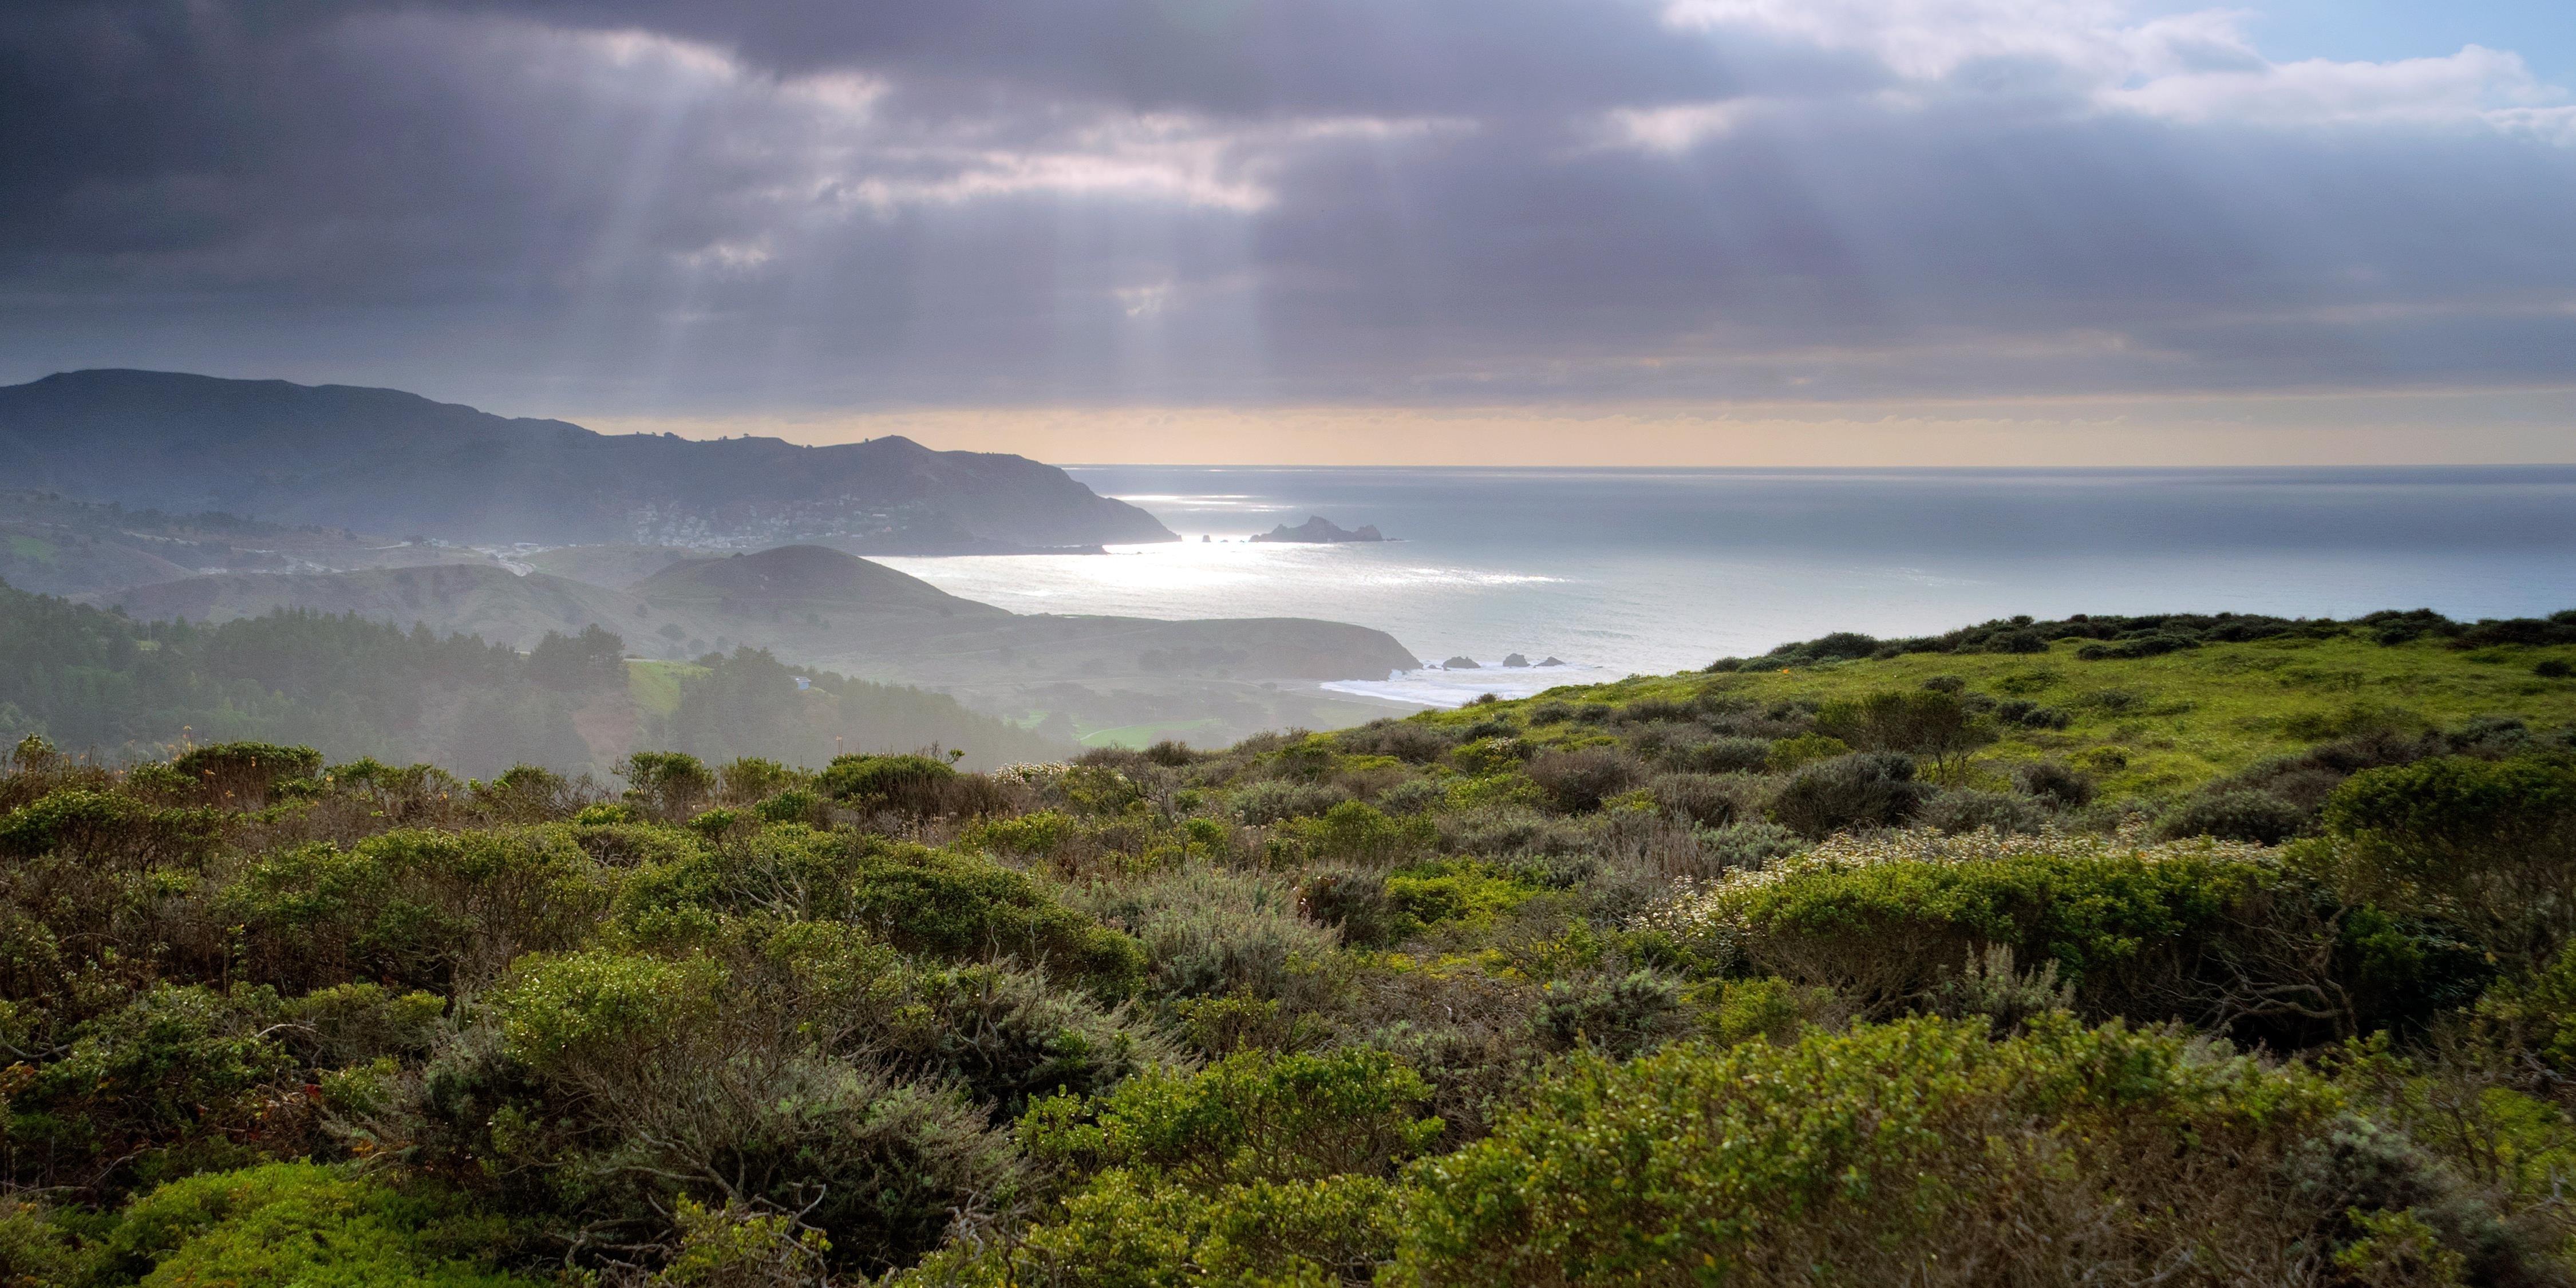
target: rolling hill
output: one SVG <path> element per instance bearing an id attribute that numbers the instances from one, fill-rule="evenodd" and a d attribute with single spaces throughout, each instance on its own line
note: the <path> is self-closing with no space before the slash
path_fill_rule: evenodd
<path id="1" fill-rule="evenodd" d="M 748 647 L 869 681 L 932 687 L 991 712 L 1031 719 L 1062 713 L 1084 730 L 1126 730 L 1125 738 L 1187 728 L 1203 738 L 1244 736 L 1267 727 L 1353 723 L 1401 709 L 1323 693 L 1302 682 L 1373 678 L 1418 664 L 1412 653 L 1385 631 L 1303 618 L 1186 620 L 1019 614 L 951 595 L 920 580 L 838 550 L 808 545 L 711 558 L 684 558 L 622 589 L 536 572 L 520 575 L 487 563 L 307 574 L 217 574 L 87 596 L 138 620 L 232 621 L 286 609 L 348 615 L 441 633 L 466 632 L 526 650 L 549 632 L 571 635 L 595 625 L 619 635 L 631 656 L 675 662 Z"/>
<path id="2" fill-rule="evenodd" d="M 0 390 L 0 486 L 53 490 L 76 498 L 182 512 L 218 510 L 262 520 L 433 536 L 460 542 L 605 543 L 766 546 L 805 541 L 880 552 L 941 553 L 1173 540 L 1173 534 L 1141 509 L 1099 496 L 1055 467 L 1012 455 L 935 451 L 898 436 L 821 448 L 751 437 L 704 441 L 649 435 L 603 435 L 563 421 L 504 417 L 399 391 L 124 370 L 66 372 Z"/>

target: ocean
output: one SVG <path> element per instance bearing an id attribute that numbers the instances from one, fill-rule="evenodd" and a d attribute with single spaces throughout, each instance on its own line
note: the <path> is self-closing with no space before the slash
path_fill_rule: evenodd
<path id="1" fill-rule="evenodd" d="M 1601 470 L 1099 466 L 1070 471 L 1094 490 L 1139 504 L 1185 538 L 1179 543 L 1112 548 L 1108 554 L 883 559 L 952 592 L 1019 611 L 1180 617 L 1317 616 L 1384 628 L 1429 664 L 1463 655 L 1480 669 L 1423 669 L 1327 686 L 1346 692 L 1449 706 L 1485 691 L 1518 697 L 1558 684 L 1680 670 L 1841 629 L 1886 636 L 1926 634 L 2005 615 L 2229 610 L 2318 617 L 2427 606 L 2459 618 L 2536 615 L 2576 606 L 2576 467 L 1926 470 Z M 1320 546 L 1246 543 L 1247 536 L 1312 515 L 1383 530 L 1388 543 Z M 1563 667 L 1503 669 L 1509 653 Z"/>

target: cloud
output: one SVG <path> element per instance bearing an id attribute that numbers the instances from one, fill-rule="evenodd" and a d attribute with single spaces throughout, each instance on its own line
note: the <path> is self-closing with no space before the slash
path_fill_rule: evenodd
<path id="1" fill-rule="evenodd" d="M 968 0 L 927 7 L 808 0 L 186 6 L 53 0 L 0 15 L 0 375 L 123 363 L 393 384 L 516 410 L 687 414 L 731 407 L 833 407 L 1896 398 L 2540 385 L 2576 381 L 2576 251 L 2563 227 L 2576 195 L 2576 107 L 2511 53 L 2480 46 L 2379 63 L 2268 58 L 2233 11 L 2141 14 L 2111 0 L 1225 0 Z"/>

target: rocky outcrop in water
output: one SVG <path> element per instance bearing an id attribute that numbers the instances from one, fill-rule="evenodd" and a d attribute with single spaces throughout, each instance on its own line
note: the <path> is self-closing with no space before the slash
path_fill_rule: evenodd
<path id="1" fill-rule="evenodd" d="M 1374 525 L 1364 525 L 1356 530 L 1343 529 L 1322 516 L 1311 516 L 1305 523 L 1294 528 L 1282 523 L 1268 533 L 1253 536 L 1250 541 L 1317 544 L 1380 542 L 1387 540 Z"/>

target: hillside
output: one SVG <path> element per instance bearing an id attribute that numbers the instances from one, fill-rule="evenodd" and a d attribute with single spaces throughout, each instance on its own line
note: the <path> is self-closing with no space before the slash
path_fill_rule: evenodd
<path id="1" fill-rule="evenodd" d="M 814 772 L 759 758 L 763 740 L 825 708 L 764 655 L 625 667 L 646 724 L 690 753 L 634 756 L 611 785 L 522 770 L 477 784 L 266 746 L 212 746 L 109 774 L 28 740 L 0 771 L 0 994 L 15 1049 L 6 1150 L 8 1265 L 47 1283 L 308 1281 L 530 1287 L 563 1281 L 996 1288 L 1035 1283 L 1554 1285 L 1900 1283 L 2551 1286 L 2576 1274 L 2576 789 L 2576 618 L 2459 624 L 2418 612 L 2343 622 L 2184 616 L 1998 622 L 1920 641 L 1834 635 L 1695 672 L 1202 750 L 1171 743 L 974 774 L 922 756 L 841 755 Z M 567 640 L 523 664 L 561 679 L 601 655 Z"/>
<path id="2" fill-rule="evenodd" d="M 180 512 L 223 511 L 262 520 L 433 536 L 461 542 L 624 543 L 744 546 L 819 540 L 857 550 L 928 553 L 1169 540 L 1173 535 L 1143 510 L 1098 496 L 1057 468 L 1010 455 L 934 451 L 899 437 L 821 448 L 756 437 L 697 442 L 668 436 L 605 436 L 562 421 L 506 418 L 393 390 L 225 379 L 173 373 L 103 370 L 59 374 L 0 390 L 0 487 L 41 488 L 81 499 Z"/>
<path id="3" fill-rule="evenodd" d="M 104 593 L 209 573 L 317 572 L 450 563 L 501 564 L 492 554 L 465 548 L 417 543 L 315 525 L 275 524 L 222 513 L 172 514 L 105 503 L 79 501 L 51 492 L 0 491 L 0 582 L 41 593 L 71 595 Z"/>
<path id="4" fill-rule="evenodd" d="M 594 623 L 573 632 L 541 633 L 523 650 L 466 633 L 410 629 L 361 613 L 278 607 L 210 625 L 138 620 L 0 585 L 0 654 L 12 662 L 0 675 L 0 742 L 40 734 L 72 750 L 121 761 L 193 741 L 246 740 L 311 744 L 335 758 L 436 762 L 484 778 L 522 762 L 572 773 L 599 771 L 644 745 L 820 763 L 839 750 L 908 751 L 935 743 L 964 749 L 978 766 L 1068 753 L 1071 743 L 969 711 L 947 696 L 853 680 L 808 666 L 791 670 L 767 655 L 746 648 L 645 685 L 636 682 L 619 639 Z M 490 569 L 403 569 L 427 577 L 518 580 Z"/>
<path id="5" fill-rule="evenodd" d="M 2394 612 L 2349 622 L 2252 618 L 2095 618 L 2075 623 L 1989 623 L 2000 644 L 1939 651 L 1847 634 L 1784 646 L 1769 658 L 1725 659 L 1710 671 L 1553 692 L 1506 709 L 1553 714 L 1574 702 L 1575 728 L 1605 709 L 1622 713 L 1721 703 L 1813 709 L 1879 692 L 1951 685 L 1980 709 L 1996 741 L 1977 752 L 1981 772 L 2001 778 L 2018 765 L 2052 758 L 2085 768 L 2109 795 L 2158 800 L 2330 740 L 2410 737 L 2479 720 L 2518 720 L 2537 730 L 2576 727 L 2576 684 L 2562 668 L 2576 668 L 2576 620 L 2478 626 Z M 2198 638 L 2210 632 L 2258 638 Z"/>
<path id="6" fill-rule="evenodd" d="M 949 595 L 925 582 L 834 549 L 799 545 L 740 555 L 678 559 L 620 591 L 541 573 L 516 576 L 492 563 L 318 574 L 205 576 L 94 597 L 140 620 L 226 621 L 288 609 L 367 617 L 447 633 L 462 631 L 527 649 L 548 633 L 573 634 L 594 625 L 618 634 L 638 657 L 681 661 L 747 646 L 876 682 L 935 687 L 983 710 L 1031 723 L 1061 715 L 1082 731 L 1186 729 L 1201 739 L 1242 737 L 1265 728 L 1352 723 L 1404 709 L 1330 694 L 1289 682 L 1380 677 L 1417 661 L 1399 641 L 1372 628 L 1306 619 L 1160 619 L 1019 614 Z"/>
<path id="7" fill-rule="evenodd" d="M 691 609 L 726 616 L 842 611 L 862 614 L 871 621 L 920 615 L 988 620 L 1010 617 L 1008 611 L 953 596 L 919 579 L 833 549 L 816 546 L 788 546 L 752 554 L 677 560 L 627 587 L 630 593 L 658 609 Z"/>

